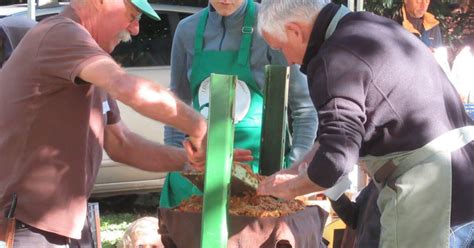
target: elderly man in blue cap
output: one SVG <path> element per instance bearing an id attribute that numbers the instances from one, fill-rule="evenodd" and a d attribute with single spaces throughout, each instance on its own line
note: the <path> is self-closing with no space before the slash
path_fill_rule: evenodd
<path id="1" fill-rule="evenodd" d="M 204 153 L 204 138 L 207 132 L 206 120 L 186 104 L 174 97 L 166 88 L 145 79 L 127 74 L 108 54 L 122 41 L 126 41 L 139 32 L 139 20 L 142 13 L 158 21 L 160 19 L 147 0 L 74 0 L 60 14 L 43 20 L 27 33 L 0 71 L 0 175 L 0 241 L 5 237 L 6 227 L 1 224 L 16 218 L 16 235 L 7 232 L 7 237 L 14 238 L 13 247 L 75 247 L 75 240 L 81 239 L 81 231 L 86 221 L 86 205 L 96 178 L 104 149 L 111 159 L 148 171 L 169 171 L 182 169 L 184 163 L 189 160 L 191 164 L 201 163 Z M 154 143 L 130 131 L 121 120 L 116 100 L 121 101 L 145 116 L 175 127 L 189 135 L 184 149 Z M 17 201 L 13 204 L 15 194 Z"/>

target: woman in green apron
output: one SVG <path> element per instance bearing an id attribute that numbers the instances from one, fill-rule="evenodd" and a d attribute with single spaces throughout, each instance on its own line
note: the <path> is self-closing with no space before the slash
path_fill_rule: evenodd
<path id="1" fill-rule="evenodd" d="M 176 57 L 172 54 L 172 90 L 181 98 L 188 98 L 195 109 L 207 117 L 209 96 L 209 77 L 211 73 L 238 75 L 238 80 L 236 92 L 236 118 L 234 147 L 252 151 L 253 160 L 250 164 L 254 172 L 258 172 L 258 166 L 263 104 L 262 85 L 257 82 L 257 76 L 263 84 L 264 65 L 272 63 L 286 64 L 280 53 L 278 58 L 268 58 L 269 47 L 259 36 L 254 33 L 255 20 L 257 13 L 257 4 L 249 0 L 241 0 L 231 1 L 231 7 L 222 5 L 217 1 L 211 0 L 208 8 L 182 21 L 177 29 L 173 46 L 173 53 L 186 51 L 184 63 L 189 69 L 186 73 L 175 73 L 174 70 L 181 69 L 182 64 L 177 64 Z M 316 128 L 314 124 L 317 120 L 316 113 L 309 98 L 305 78 L 298 72 L 294 77 L 293 84 L 290 88 L 290 98 L 299 99 L 296 108 L 292 109 L 296 114 L 297 123 L 307 123 L 303 125 L 294 126 L 301 134 L 297 139 L 299 143 L 290 155 L 293 160 L 309 149 L 313 142 L 316 134 Z M 172 207 L 193 195 L 203 194 L 177 172 L 168 173 L 160 199 L 160 207 Z M 186 35 L 183 25 L 188 29 L 194 24 L 192 34 L 189 38 L 181 37 Z M 188 60 L 188 53 L 192 55 L 192 61 Z M 173 85 L 183 81 L 185 85 Z M 165 139 L 170 136 L 165 130 Z M 215 49 L 204 49 L 207 45 Z M 276 52 L 272 51 L 269 55 L 274 56 Z M 292 86 L 295 93 L 291 94 Z M 180 89 L 186 87 L 186 92 Z"/>

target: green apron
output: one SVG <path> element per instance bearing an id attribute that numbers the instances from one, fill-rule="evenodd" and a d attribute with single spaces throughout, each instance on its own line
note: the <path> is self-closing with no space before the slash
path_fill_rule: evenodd
<path id="1" fill-rule="evenodd" d="M 242 38 L 239 51 L 203 51 L 204 33 L 209 13 L 209 7 L 204 11 L 200 19 L 196 32 L 193 64 L 190 82 L 193 99 L 193 107 L 207 117 L 208 99 L 208 85 L 210 74 L 215 73 L 233 75 L 237 75 L 239 80 L 236 92 L 236 118 L 234 147 L 251 150 L 254 160 L 250 163 L 253 171 L 258 172 L 259 151 L 262 121 L 263 103 L 263 96 L 253 76 L 250 66 L 250 53 L 255 15 L 255 5 L 252 0 L 248 0 L 244 24 L 242 28 Z M 181 201 L 188 198 L 193 195 L 200 195 L 203 193 L 178 173 L 180 172 L 170 172 L 166 179 L 160 199 L 160 207 L 173 207 L 179 205 Z M 247 98 L 248 101 L 241 102 L 242 98 Z"/>

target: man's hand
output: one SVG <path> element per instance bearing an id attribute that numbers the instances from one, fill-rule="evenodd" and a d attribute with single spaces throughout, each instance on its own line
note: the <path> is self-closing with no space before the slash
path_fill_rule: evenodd
<path id="1" fill-rule="evenodd" d="M 233 161 L 236 162 L 245 162 L 252 161 L 253 159 L 252 153 L 250 150 L 238 149 L 234 149 L 233 157 Z"/>
<path id="2" fill-rule="evenodd" d="M 289 200 L 301 195 L 305 195 L 306 194 L 324 190 L 325 189 L 313 183 L 309 178 L 307 174 L 307 170 L 308 164 L 304 162 L 303 163 L 294 165 L 290 168 L 282 170 L 276 173 L 262 181 L 259 186 L 257 190 L 257 194 L 262 195 L 271 195 L 280 198 Z"/>
<path id="3" fill-rule="evenodd" d="M 185 150 L 187 154 L 189 164 L 196 170 L 200 171 L 204 171 L 206 160 L 206 138 L 199 141 L 190 137 L 184 141 L 183 140 L 183 145 Z M 245 162 L 253 160 L 252 152 L 250 150 L 238 149 L 234 149 L 233 160 L 235 162 Z"/>
<path id="4" fill-rule="evenodd" d="M 183 141 L 183 145 L 185 150 L 187 154 L 189 164 L 195 169 L 199 171 L 203 171 L 206 161 L 206 148 L 207 142 L 206 138 L 207 136 L 206 134 L 201 137 L 190 137 Z"/>

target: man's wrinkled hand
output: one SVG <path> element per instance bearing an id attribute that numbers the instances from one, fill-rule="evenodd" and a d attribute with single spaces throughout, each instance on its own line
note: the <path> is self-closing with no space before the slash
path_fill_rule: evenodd
<path id="1" fill-rule="evenodd" d="M 299 175 L 290 169 L 286 169 L 280 171 L 265 179 L 260 183 L 257 190 L 257 194 L 262 195 L 270 195 L 274 196 L 278 198 L 288 199 L 292 199 L 297 195 L 293 195 L 290 188 L 291 184 L 290 182 Z"/>
<path id="2" fill-rule="evenodd" d="M 263 180 L 260 184 L 257 190 L 257 194 L 262 195 L 271 195 L 280 198 L 289 200 L 301 195 L 307 194 L 313 192 L 320 191 L 322 188 L 316 185 L 311 182 L 307 175 L 308 164 L 304 162 L 303 163 L 295 165 L 290 168 L 282 170 Z"/>

